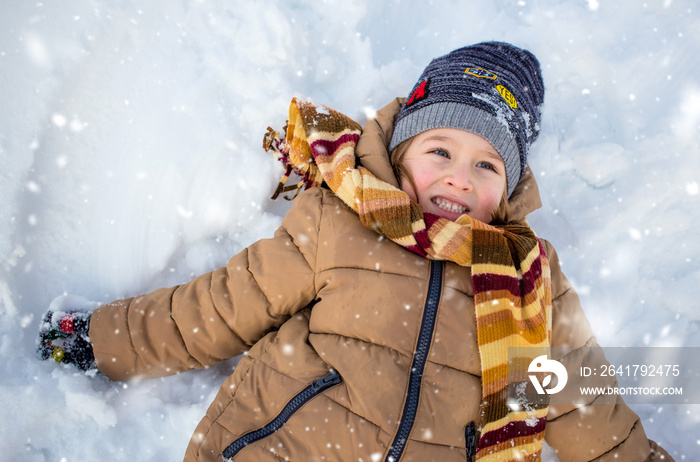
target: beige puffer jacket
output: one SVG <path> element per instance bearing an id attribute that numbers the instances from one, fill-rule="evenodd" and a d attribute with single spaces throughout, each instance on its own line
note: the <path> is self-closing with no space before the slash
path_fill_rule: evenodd
<path id="1" fill-rule="evenodd" d="M 231 259 L 227 266 L 180 286 L 102 306 L 92 316 L 90 332 L 99 369 L 112 380 L 162 376 L 211 365 L 248 351 L 220 391 L 193 435 L 185 456 L 186 462 L 222 460 L 222 453 L 236 461 L 467 461 L 470 422 L 478 427 L 481 395 L 480 368 L 470 270 L 452 263 L 432 262 L 408 251 L 363 226 L 355 214 L 327 189 L 313 188 L 299 195 L 272 239 L 260 240 Z M 615 405 L 593 405 L 577 411 L 574 406 L 551 406 L 545 436 L 562 461 L 634 461 L 657 460 L 666 453 L 648 440 L 638 418 L 621 400 Z M 555 251 L 546 243 L 553 279 L 553 345 L 590 346 L 596 342 L 573 289 L 561 272 Z M 356 150 L 363 165 L 384 180 L 396 184 L 385 151 L 400 104 L 399 100 L 392 102 L 367 124 Z M 512 212 L 518 219 L 540 206 L 538 190 L 529 171 L 512 196 Z M 572 369 L 591 359 L 573 353 L 564 358 Z"/>

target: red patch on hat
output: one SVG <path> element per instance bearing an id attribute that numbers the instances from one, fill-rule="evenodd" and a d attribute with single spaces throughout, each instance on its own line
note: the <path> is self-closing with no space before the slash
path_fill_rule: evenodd
<path id="1" fill-rule="evenodd" d="M 429 91 L 428 90 L 429 79 L 426 79 L 417 87 L 411 95 L 406 103 L 407 107 L 420 101 L 424 99 L 428 96 Z"/>

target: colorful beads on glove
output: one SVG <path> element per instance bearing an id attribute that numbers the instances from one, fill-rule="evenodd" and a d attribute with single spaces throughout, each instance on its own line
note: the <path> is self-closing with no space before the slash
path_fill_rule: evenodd
<path id="1" fill-rule="evenodd" d="M 64 359 L 65 355 L 65 351 L 58 347 L 54 347 L 53 352 L 51 355 L 51 359 L 52 359 L 56 362 L 60 362 Z"/>
<path id="2" fill-rule="evenodd" d="M 52 359 L 57 362 L 72 364 L 85 371 L 96 369 L 95 361 L 91 342 L 88 336 L 91 313 L 83 311 L 49 311 L 44 316 L 40 326 L 37 344 L 37 351 L 40 357 L 45 360 Z"/>

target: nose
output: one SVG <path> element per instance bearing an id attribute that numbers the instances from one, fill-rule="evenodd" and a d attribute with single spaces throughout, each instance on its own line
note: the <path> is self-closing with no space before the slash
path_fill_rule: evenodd
<path id="1" fill-rule="evenodd" d="M 472 179 L 469 170 L 463 167 L 461 168 L 452 168 L 446 172 L 444 179 L 445 184 L 461 190 L 469 191 L 473 189 Z"/>

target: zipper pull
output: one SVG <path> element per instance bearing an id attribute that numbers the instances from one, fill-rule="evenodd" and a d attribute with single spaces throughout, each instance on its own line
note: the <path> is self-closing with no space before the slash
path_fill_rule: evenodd
<path id="1" fill-rule="evenodd" d="M 467 462 L 473 462 L 473 457 L 476 451 L 476 440 L 475 425 L 473 421 L 467 425 L 465 429 L 466 444 Z"/>
<path id="2" fill-rule="evenodd" d="M 326 376 L 322 378 L 314 380 L 312 383 L 312 388 L 316 391 L 322 390 L 328 388 L 337 384 L 341 383 L 342 380 L 339 373 L 335 370 L 331 370 L 331 372 Z"/>

